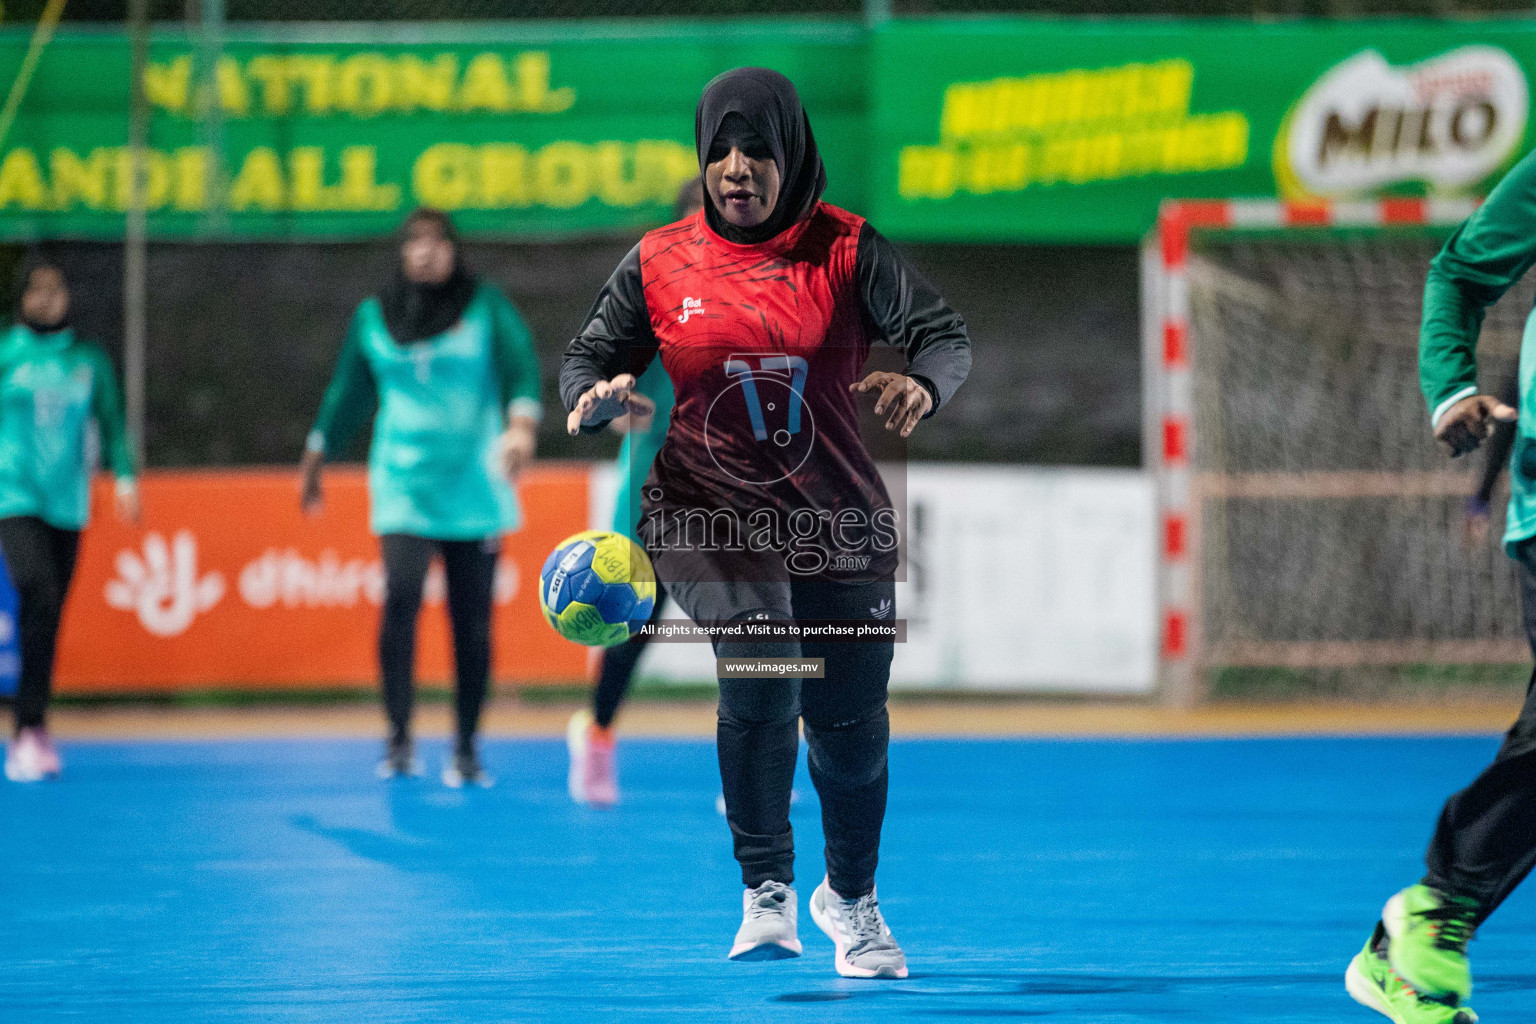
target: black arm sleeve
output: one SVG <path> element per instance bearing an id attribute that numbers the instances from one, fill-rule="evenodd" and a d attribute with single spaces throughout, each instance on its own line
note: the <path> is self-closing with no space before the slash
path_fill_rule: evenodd
<path id="1" fill-rule="evenodd" d="M 572 410 L 582 394 L 597 382 L 628 372 L 639 376 L 655 356 L 657 346 L 645 301 L 638 243 L 624 258 L 602 289 L 587 318 L 584 328 L 568 345 L 563 358 L 560 376 L 560 394 L 566 411 Z M 584 428 L 593 433 L 607 424 Z"/>
<path id="2" fill-rule="evenodd" d="M 1516 436 L 1516 423 L 1496 422 L 1486 448 L 1486 459 L 1475 496 L 1477 500 L 1485 504 L 1489 503 L 1498 480 L 1509 460 Z M 1503 382 L 1495 396 L 1506 404 L 1518 409 L 1519 399 L 1519 382 L 1517 372 Z"/>
<path id="3" fill-rule="evenodd" d="M 908 374 L 928 389 L 934 402 L 929 416 L 949 400 L 968 376 L 971 363 L 970 343 L 964 319 L 950 308 L 934 287 L 904 259 L 888 240 L 866 222 L 861 229 L 856 258 L 856 274 L 866 310 L 874 325 L 890 344 L 902 347 L 906 353 Z"/>

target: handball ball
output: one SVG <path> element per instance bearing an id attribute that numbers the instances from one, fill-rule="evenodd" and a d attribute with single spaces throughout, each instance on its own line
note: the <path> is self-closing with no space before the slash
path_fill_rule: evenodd
<path id="1" fill-rule="evenodd" d="M 562 541 L 547 558 L 540 573 L 539 601 L 545 618 L 563 637 L 582 645 L 607 647 L 626 641 L 652 616 L 656 593 L 653 565 L 642 548 L 623 534 L 606 531 L 584 531 Z"/>

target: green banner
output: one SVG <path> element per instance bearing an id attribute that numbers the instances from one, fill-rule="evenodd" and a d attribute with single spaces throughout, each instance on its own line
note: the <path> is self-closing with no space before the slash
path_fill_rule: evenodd
<path id="1" fill-rule="evenodd" d="M 1163 197 L 1345 198 L 1479 195 L 1526 149 L 1536 20 L 1402 22 L 1073 21 L 1006 19 L 892 21 L 872 33 L 848 21 L 356 26 L 231 32 L 218 53 L 175 31 L 154 35 L 144 89 L 152 108 L 147 193 L 155 237 L 347 238 L 383 233 L 417 203 L 449 209 L 471 235 L 534 238 L 629 231 L 665 221 L 678 185 L 695 172 L 691 118 L 700 89 L 714 73 L 747 63 L 777 67 L 797 82 L 828 165 L 829 199 L 868 215 L 896 238 L 969 241 L 1135 241 L 1149 228 Z M 119 237 L 128 200 L 128 45 L 122 34 L 68 30 L 50 44 L 0 153 L 0 237 Z M 0 30 L 0 85 L 13 80 L 28 42 L 25 31 Z"/>
<path id="2" fill-rule="evenodd" d="M 821 134 L 835 201 L 851 203 L 864 193 L 865 40 L 858 26 L 834 22 L 718 24 L 646 22 L 642 27 L 585 24 L 559 27 L 380 26 L 230 33 L 215 61 L 179 31 L 154 35 L 144 89 L 152 110 L 146 184 L 151 233 L 158 237 L 343 238 L 387 232 L 417 203 L 450 210 L 466 232 L 486 236 L 537 237 L 622 231 L 665 222 L 679 186 L 696 172 L 692 116 L 701 88 L 714 74 L 745 63 L 774 67 L 794 78 Z M 130 199 L 128 124 L 130 51 L 123 34 L 63 31 L 48 46 L 0 157 L 0 237 L 117 237 Z M 29 36 L 16 28 L 0 32 L 0 84 L 15 79 Z"/>
<path id="3" fill-rule="evenodd" d="M 1162 198 L 1255 197 L 1358 199 L 1384 195 L 1450 196 L 1482 193 L 1527 148 L 1528 78 L 1536 63 L 1536 23 L 1524 21 L 1322 23 L 1009 21 L 897 22 L 874 36 L 870 61 L 874 153 L 870 216 L 892 236 L 921 239 L 1131 241 L 1150 228 Z"/>

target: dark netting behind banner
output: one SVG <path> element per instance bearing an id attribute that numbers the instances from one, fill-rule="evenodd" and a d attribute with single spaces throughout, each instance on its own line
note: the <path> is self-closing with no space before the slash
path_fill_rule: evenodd
<path id="1" fill-rule="evenodd" d="M 153 244 L 149 255 L 147 455 L 151 466 L 182 467 L 287 463 L 298 458 L 354 307 L 386 278 L 395 256 L 391 241 L 361 243 Z M 974 347 L 974 368 L 968 381 L 942 413 L 918 425 L 902 455 L 914 460 L 1135 466 L 1141 456 L 1136 252 L 1128 247 L 983 246 L 926 244 L 902 248 L 967 321 Z M 560 357 L 601 287 L 635 240 L 628 238 L 544 243 L 466 242 L 469 265 L 501 286 L 519 308 L 533 331 L 543 372 L 547 414 L 540 438 L 541 456 L 582 459 L 612 457 L 618 437 L 569 439 L 555 410 Z M 75 322 L 105 345 L 122 366 L 122 246 L 89 242 L 57 242 L 46 247 L 71 274 Z M 23 248 L 0 245 L 0 281 L 8 285 Z M 898 457 L 876 447 L 877 460 Z M 350 457 L 364 451 L 360 438 Z"/>
<path id="2" fill-rule="evenodd" d="M 1216 671 L 1215 692 L 1262 682 L 1349 694 L 1416 678 L 1492 682 L 1519 679 L 1529 665 L 1512 565 L 1497 542 L 1503 516 L 1497 497 L 1489 538 L 1468 537 L 1464 505 L 1476 487 L 1482 454 L 1452 462 L 1432 439 L 1417 374 L 1417 345 L 1423 283 L 1436 241 L 1363 238 L 1299 241 L 1292 239 L 1203 245 L 1190 265 L 1189 281 L 1195 376 L 1196 458 L 1199 486 L 1203 660 Z M 1500 388 L 1514 373 L 1533 288 L 1526 283 L 1489 311 L 1478 354 L 1484 388 Z"/>

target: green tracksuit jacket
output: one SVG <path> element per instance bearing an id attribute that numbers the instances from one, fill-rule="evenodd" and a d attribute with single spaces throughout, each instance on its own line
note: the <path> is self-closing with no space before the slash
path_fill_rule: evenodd
<path id="1" fill-rule="evenodd" d="M 1479 392 L 1475 348 L 1485 312 L 1536 263 L 1536 153 L 1523 158 L 1495 188 L 1484 205 L 1462 224 L 1434 259 L 1425 286 L 1419 357 L 1421 385 L 1434 426 L 1454 402 Z M 1536 315 L 1535 311 L 1525 325 L 1519 369 L 1519 420 L 1511 461 L 1511 494 L 1504 542 L 1507 550 L 1536 534 L 1536 366 Z"/>

